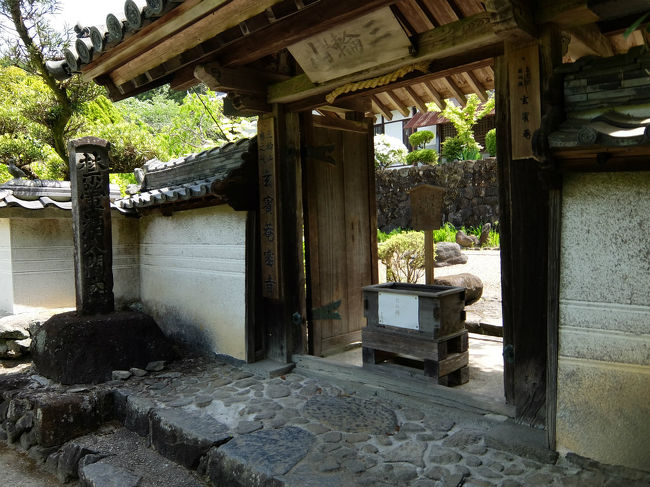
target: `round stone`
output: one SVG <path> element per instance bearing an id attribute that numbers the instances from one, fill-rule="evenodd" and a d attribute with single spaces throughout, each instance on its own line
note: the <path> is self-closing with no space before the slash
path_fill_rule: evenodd
<path id="1" fill-rule="evenodd" d="M 351 433 L 385 434 L 394 432 L 397 427 L 396 417 L 393 411 L 382 405 L 371 401 L 353 397 L 314 396 L 308 400 L 304 407 L 303 414 L 335 430 Z"/>

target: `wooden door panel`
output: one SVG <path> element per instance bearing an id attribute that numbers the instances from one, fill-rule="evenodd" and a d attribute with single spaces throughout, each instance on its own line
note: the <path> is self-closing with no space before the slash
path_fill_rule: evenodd
<path id="1" fill-rule="evenodd" d="M 309 264 L 308 289 L 310 294 L 312 310 L 340 301 L 338 309 L 341 319 L 311 319 L 309 328 L 311 352 L 316 355 L 325 355 L 356 341 L 360 341 L 360 330 L 366 324 L 363 314 L 362 287 L 372 283 L 372 257 L 369 218 L 369 169 L 368 139 L 370 132 L 353 132 L 320 127 L 312 127 L 310 143 L 315 147 L 333 147 L 331 154 L 335 165 L 312 156 L 305 163 L 306 183 L 305 191 L 307 230 L 306 241 Z"/>

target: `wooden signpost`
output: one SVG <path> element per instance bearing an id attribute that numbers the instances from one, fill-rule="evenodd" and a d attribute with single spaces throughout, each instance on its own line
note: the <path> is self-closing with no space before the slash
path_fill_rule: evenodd
<path id="1" fill-rule="evenodd" d="M 508 74 L 510 97 L 511 101 L 510 105 L 512 152 L 512 160 L 533 158 L 532 141 L 532 134 L 541 126 L 541 114 L 539 52 L 537 43 L 534 42 L 521 47 L 507 48 L 506 56 L 508 64 Z"/>
<path id="2" fill-rule="evenodd" d="M 425 262 L 425 277 L 427 285 L 433 285 L 434 279 L 434 244 L 432 231 L 441 227 L 442 221 L 442 210 L 445 188 L 428 185 L 419 185 L 410 191 L 411 215 L 413 230 L 424 230 Z"/>
<path id="3" fill-rule="evenodd" d="M 276 300 L 281 299 L 280 286 L 279 255 L 278 215 L 276 157 L 274 121 L 273 117 L 260 117 L 258 121 L 259 185 L 261 246 L 263 290 L 264 297 Z"/>

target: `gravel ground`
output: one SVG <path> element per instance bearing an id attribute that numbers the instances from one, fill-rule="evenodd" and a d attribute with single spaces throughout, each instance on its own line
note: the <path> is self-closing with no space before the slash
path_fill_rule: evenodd
<path id="1" fill-rule="evenodd" d="M 468 258 L 467 264 L 434 268 L 434 277 L 440 277 L 463 273 L 470 273 L 479 277 L 483 282 L 484 287 L 481 300 L 466 308 L 468 321 L 498 325 L 502 325 L 501 296 L 501 281 L 500 250 L 464 250 L 463 252 Z M 385 267 L 380 261 L 379 266 L 379 276 L 380 282 L 386 282 L 385 273 Z M 424 275 L 418 282 L 425 284 Z"/>

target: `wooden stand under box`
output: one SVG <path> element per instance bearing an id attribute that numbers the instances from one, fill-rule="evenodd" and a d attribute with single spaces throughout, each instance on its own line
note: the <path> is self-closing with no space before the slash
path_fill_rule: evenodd
<path id="1" fill-rule="evenodd" d="M 368 325 L 362 332 L 363 360 L 364 366 L 373 365 L 398 356 L 412 357 L 422 362 L 425 375 L 433 378 L 439 385 L 454 385 L 466 383 L 469 379 L 468 358 L 468 335 L 465 326 L 465 314 L 464 310 L 465 294 L 464 288 L 397 283 L 388 283 L 364 287 L 364 307 Z"/>

